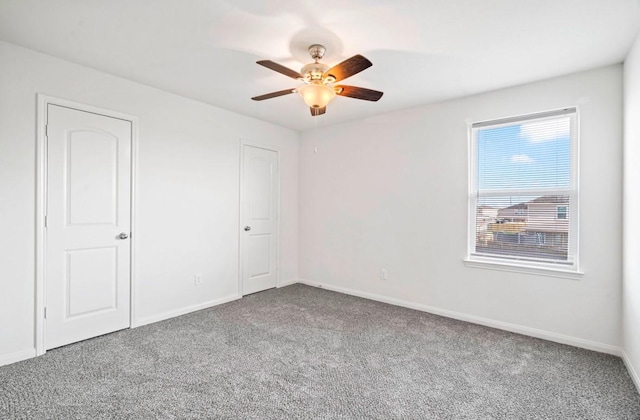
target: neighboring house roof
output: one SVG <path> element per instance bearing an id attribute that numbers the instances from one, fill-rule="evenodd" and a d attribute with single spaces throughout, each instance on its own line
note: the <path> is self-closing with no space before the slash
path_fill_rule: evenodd
<path id="1" fill-rule="evenodd" d="M 528 205 L 528 202 L 522 202 L 503 209 L 503 210 L 510 209 L 526 209 Z"/>
<path id="2" fill-rule="evenodd" d="M 569 197 L 565 195 L 546 195 L 537 198 L 529 202 L 532 203 L 547 203 L 564 204 L 568 204 L 569 202 Z"/>
<path id="3" fill-rule="evenodd" d="M 500 210 L 508 210 L 527 209 L 529 204 L 535 203 L 536 204 L 569 204 L 569 197 L 565 195 L 545 195 L 529 201 L 516 204 L 505 208 Z"/>

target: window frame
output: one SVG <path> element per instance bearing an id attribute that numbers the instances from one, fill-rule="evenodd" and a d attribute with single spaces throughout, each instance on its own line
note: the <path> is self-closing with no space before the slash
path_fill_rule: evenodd
<path id="1" fill-rule="evenodd" d="M 579 126 L 579 111 L 577 107 L 570 107 L 543 112 L 520 115 L 511 117 L 484 121 L 468 124 L 468 156 L 469 160 L 468 169 L 468 205 L 467 252 L 465 260 L 465 266 L 531 273 L 561 277 L 575 278 L 583 275 L 579 270 Z M 567 188 L 516 189 L 486 190 L 478 192 L 477 132 L 487 127 L 496 128 L 521 124 L 531 121 L 542 121 L 569 116 L 570 124 L 570 182 Z M 567 261 L 556 261 L 528 258 L 520 256 L 500 256 L 476 252 L 477 218 L 477 205 L 479 196 L 524 196 L 537 194 L 544 195 L 569 195 L 567 214 L 569 225 Z"/>

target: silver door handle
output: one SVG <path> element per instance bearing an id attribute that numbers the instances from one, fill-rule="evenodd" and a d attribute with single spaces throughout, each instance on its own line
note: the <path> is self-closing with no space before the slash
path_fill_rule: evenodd
<path id="1" fill-rule="evenodd" d="M 119 234 L 118 238 L 122 240 L 124 240 L 128 238 L 128 234 L 123 232 Z"/>
<path id="2" fill-rule="evenodd" d="M 249 226 L 245 226 L 244 230 L 246 231 L 250 231 L 251 229 L 251 227 Z"/>

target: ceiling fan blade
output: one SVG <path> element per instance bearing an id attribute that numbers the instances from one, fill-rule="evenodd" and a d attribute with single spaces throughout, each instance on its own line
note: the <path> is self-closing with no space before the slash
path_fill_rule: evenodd
<path id="1" fill-rule="evenodd" d="M 335 86 L 337 95 L 349 97 L 364 100 L 373 101 L 377 101 L 383 96 L 383 92 L 378 91 L 360 87 L 350 86 L 345 85 Z"/>
<path id="2" fill-rule="evenodd" d="M 251 99 L 256 101 L 260 101 L 285 95 L 290 94 L 295 92 L 295 89 L 285 89 L 287 90 L 276 91 L 278 92 L 273 92 L 251 98 Z"/>
<path id="3" fill-rule="evenodd" d="M 260 60 L 262 61 L 257 61 L 257 65 L 258 64 L 287 76 L 297 80 L 304 78 L 300 73 L 274 62 L 269 60 Z"/>
<path id="4" fill-rule="evenodd" d="M 317 108 L 311 107 L 310 106 L 310 111 L 312 116 L 318 116 L 326 113 L 326 107 Z"/>
<path id="5" fill-rule="evenodd" d="M 345 79 L 358 73 L 372 66 L 372 64 L 368 59 L 361 55 L 356 55 L 331 68 L 324 73 L 323 79 L 328 76 L 332 76 L 336 82 Z"/>

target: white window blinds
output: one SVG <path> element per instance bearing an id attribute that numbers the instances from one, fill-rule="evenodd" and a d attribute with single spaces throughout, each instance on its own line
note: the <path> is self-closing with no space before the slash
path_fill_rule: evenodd
<path id="1" fill-rule="evenodd" d="M 577 257 L 577 161 L 576 110 L 571 108 L 552 112 L 502 120 L 473 124 L 471 135 L 472 147 L 471 166 L 469 248 L 470 257 L 499 259 L 503 262 L 546 264 L 575 266 Z"/>

